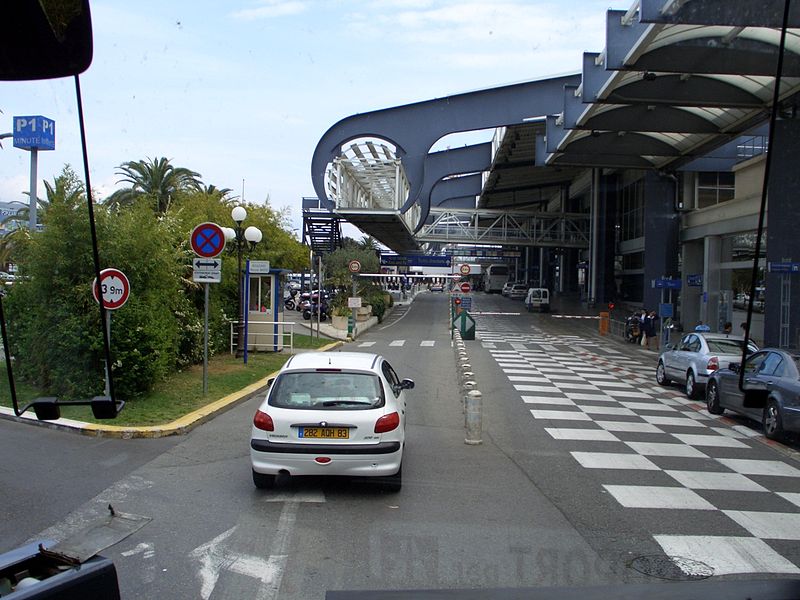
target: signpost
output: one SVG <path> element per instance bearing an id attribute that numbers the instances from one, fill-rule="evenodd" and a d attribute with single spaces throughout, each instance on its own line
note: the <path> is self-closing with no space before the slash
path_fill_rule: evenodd
<path id="1" fill-rule="evenodd" d="M 105 308 L 107 336 L 110 344 L 111 338 L 111 312 L 120 308 L 127 302 L 130 294 L 130 284 L 124 273 L 114 268 L 108 268 L 100 271 L 100 282 L 95 278 L 92 285 L 92 293 L 95 301 L 100 303 L 102 298 L 103 307 Z M 109 365 L 105 364 L 105 396 L 110 398 L 109 371 Z"/>
<path id="2" fill-rule="evenodd" d="M 348 305 L 350 308 L 350 315 L 348 321 L 348 337 L 350 338 L 354 337 L 356 320 L 356 310 L 360 305 L 360 298 L 358 298 L 358 307 L 352 302 L 350 302 L 356 298 L 356 278 L 361 269 L 361 265 L 360 261 L 353 259 L 348 262 L 348 269 L 352 275 L 352 297 L 348 299 Z"/>
<path id="3" fill-rule="evenodd" d="M 207 394 L 208 388 L 208 357 L 209 317 L 208 313 L 209 297 L 209 283 L 221 283 L 221 275 L 222 259 L 215 259 L 223 250 L 225 246 L 225 236 L 221 227 L 215 223 L 205 222 L 195 227 L 190 236 L 190 243 L 193 251 L 200 257 L 193 260 L 193 282 L 204 283 L 204 338 L 203 383 L 203 394 Z"/>
<path id="4" fill-rule="evenodd" d="M 471 268 L 470 270 L 470 265 L 465 263 L 466 264 L 461 264 L 459 268 L 459 273 L 460 271 L 461 275 L 466 276 L 470 274 Z"/>

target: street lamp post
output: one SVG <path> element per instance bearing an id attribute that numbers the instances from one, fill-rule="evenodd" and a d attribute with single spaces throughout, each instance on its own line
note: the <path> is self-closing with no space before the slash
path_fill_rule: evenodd
<path id="1" fill-rule="evenodd" d="M 231 212 L 231 217 L 235 224 L 235 228 L 223 227 L 226 241 L 236 243 L 232 250 L 237 251 L 238 275 L 239 288 L 238 293 L 239 310 L 237 328 L 237 341 L 236 358 L 242 355 L 245 341 L 243 341 L 244 329 L 244 281 L 242 265 L 243 251 L 252 251 L 262 239 L 263 234 L 257 227 L 251 226 L 244 228 L 242 224 L 247 217 L 247 210 L 241 206 L 235 206 Z"/>

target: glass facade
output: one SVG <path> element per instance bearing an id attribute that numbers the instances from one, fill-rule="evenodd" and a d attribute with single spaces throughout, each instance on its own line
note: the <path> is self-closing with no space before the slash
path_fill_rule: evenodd
<path id="1" fill-rule="evenodd" d="M 733 199 L 735 195 L 735 174 L 731 172 L 699 172 L 697 176 L 696 192 L 697 208 L 706 208 Z"/>

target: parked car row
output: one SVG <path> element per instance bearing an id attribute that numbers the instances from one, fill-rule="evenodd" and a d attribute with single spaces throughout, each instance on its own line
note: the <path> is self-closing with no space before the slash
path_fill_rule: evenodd
<path id="1" fill-rule="evenodd" d="M 743 337 L 703 332 L 687 333 L 675 346 L 668 345 L 659 357 L 656 373 L 657 383 L 665 386 L 674 381 L 682 385 L 688 398 L 699 398 L 704 392 L 708 413 L 722 415 L 726 409 L 758 421 L 762 426 L 766 437 L 779 440 L 787 433 L 800 431 L 800 356 L 799 352 L 772 348 L 760 349 L 752 342 L 748 343 L 743 364 L 742 351 L 745 343 Z M 743 371 L 742 388 L 740 388 L 740 375 Z"/>

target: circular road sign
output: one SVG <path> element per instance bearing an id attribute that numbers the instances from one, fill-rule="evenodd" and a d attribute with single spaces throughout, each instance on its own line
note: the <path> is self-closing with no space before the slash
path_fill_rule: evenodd
<path id="1" fill-rule="evenodd" d="M 471 286 L 469 282 L 464 282 L 460 284 L 460 289 L 462 293 L 470 293 L 471 289 Z"/>
<path id="2" fill-rule="evenodd" d="M 469 264 L 461 264 L 459 269 L 461 274 L 464 275 L 469 275 L 471 270 Z"/>
<path id="3" fill-rule="evenodd" d="M 210 258 L 218 256 L 225 247 L 225 237 L 222 228 L 217 224 L 210 222 L 206 222 L 195 227 L 190 237 L 190 241 L 192 249 L 198 256 L 205 258 Z"/>
<path id="4" fill-rule="evenodd" d="M 356 273 L 360 272 L 361 267 L 361 263 L 357 260 L 351 260 L 348 264 L 348 268 L 351 273 Z"/>
<path id="5" fill-rule="evenodd" d="M 103 305 L 108 310 L 115 310 L 120 308 L 127 302 L 130 291 L 130 285 L 126 275 L 117 269 L 112 268 L 108 268 L 100 271 L 100 286 L 98 286 L 96 277 L 93 283 L 92 290 L 95 301 L 99 303 L 99 298 L 100 292 L 98 287 L 102 288 Z"/>

